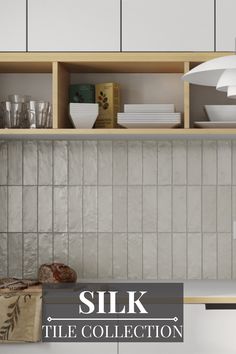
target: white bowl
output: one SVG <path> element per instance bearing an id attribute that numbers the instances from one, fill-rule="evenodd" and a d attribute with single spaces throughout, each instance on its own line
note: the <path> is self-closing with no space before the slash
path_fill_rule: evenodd
<path id="1" fill-rule="evenodd" d="M 89 104 L 85 103 L 70 103 L 69 106 L 70 116 L 73 124 L 75 128 L 84 129 L 91 129 L 93 126 L 98 116 L 99 109 L 98 104 L 92 104 L 94 103 Z"/>
<path id="2" fill-rule="evenodd" d="M 229 122 L 236 121 L 236 105 L 205 105 L 205 109 L 208 117 L 210 121 L 221 122 Z"/>

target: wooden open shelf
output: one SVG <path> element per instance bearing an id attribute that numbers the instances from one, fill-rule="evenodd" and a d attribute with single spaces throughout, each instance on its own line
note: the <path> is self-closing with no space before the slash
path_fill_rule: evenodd
<path id="1" fill-rule="evenodd" d="M 0 129 L 0 138 L 31 137 L 49 138 L 51 136 L 63 138 L 78 137 L 84 138 L 91 137 L 97 138 L 102 137 L 118 137 L 143 136 L 147 137 L 164 136 L 201 136 L 236 135 L 236 129 L 204 129 L 190 128 L 190 87 L 188 83 L 184 82 L 184 105 L 183 128 L 177 129 L 82 129 L 72 129 L 70 121 L 68 117 L 68 93 L 71 73 L 184 73 L 188 71 L 193 67 L 202 62 L 225 55 L 230 55 L 233 53 L 186 53 L 135 53 L 130 53 L 0 53 L 0 73 L 52 73 L 52 94 L 53 116 L 53 129 L 32 130 L 28 129 Z"/>

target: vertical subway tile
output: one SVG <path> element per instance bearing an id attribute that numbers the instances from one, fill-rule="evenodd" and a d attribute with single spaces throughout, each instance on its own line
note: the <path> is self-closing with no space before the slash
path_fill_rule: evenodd
<path id="1" fill-rule="evenodd" d="M 127 187 L 125 186 L 113 186 L 113 231 L 116 232 L 127 232 Z"/>
<path id="2" fill-rule="evenodd" d="M 26 232 L 37 232 L 37 187 L 31 186 L 24 186 L 23 189 L 23 231 Z"/>
<path id="3" fill-rule="evenodd" d="M 187 275 L 188 279 L 194 280 L 197 279 L 201 279 L 202 271 L 202 238 L 200 233 L 189 233 L 187 237 L 188 237 L 188 239 L 187 246 L 188 244 L 187 255 L 188 273 Z"/>
<path id="4" fill-rule="evenodd" d="M 53 169 L 52 162 L 52 142 L 50 141 L 39 141 L 38 144 L 38 184 L 41 185 L 51 185 L 52 183 L 52 167 Z"/>
<path id="5" fill-rule="evenodd" d="M 143 233 L 143 278 L 146 279 L 157 279 L 157 234 L 155 233 Z"/>
<path id="6" fill-rule="evenodd" d="M 23 144 L 23 184 L 26 185 L 36 185 L 37 183 L 37 142 L 33 141 L 25 141 Z"/>
<path id="7" fill-rule="evenodd" d="M 171 187 L 169 186 L 158 186 L 158 218 L 157 216 L 158 222 L 158 232 L 171 232 L 172 228 L 172 198 Z"/>
<path id="8" fill-rule="evenodd" d="M 68 172 L 67 168 L 68 164 L 67 142 L 65 141 L 54 141 L 54 184 L 57 185 L 66 185 L 68 181 Z"/>
<path id="9" fill-rule="evenodd" d="M 68 210 L 69 228 L 69 232 L 81 232 L 82 230 L 82 186 L 70 186 L 68 189 Z"/>
<path id="10" fill-rule="evenodd" d="M 187 165 L 186 167 L 187 155 L 186 144 L 187 144 L 185 140 L 179 140 L 177 141 L 173 141 L 173 184 L 178 185 L 185 185 L 186 183 L 186 171 Z"/>
<path id="11" fill-rule="evenodd" d="M 68 201 L 67 194 L 68 192 L 67 187 L 54 187 L 54 208 L 53 212 L 54 228 L 54 232 L 66 232 L 68 228 L 68 209 L 67 205 Z"/>
<path id="12" fill-rule="evenodd" d="M 84 187 L 83 190 L 83 224 L 84 232 L 96 232 L 97 230 L 97 187 L 93 186 L 89 186 L 91 187 Z"/>
<path id="13" fill-rule="evenodd" d="M 142 187 L 136 186 L 131 186 L 129 187 L 128 188 L 128 232 L 141 232 L 142 230 Z"/>
<path id="14" fill-rule="evenodd" d="M 127 185 L 128 175 L 128 153 L 127 142 L 125 141 L 113 141 L 113 185 Z"/>
<path id="15" fill-rule="evenodd" d="M 158 184 L 161 185 L 168 185 L 172 184 L 172 146 L 171 142 L 167 141 L 161 141 L 159 142 L 158 143 Z"/>
<path id="16" fill-rule="evenodd" d="M 204 234 L 203 235 L 203 279 L 216 279 L 217 277 L 217 238 L 215 233 L 206 233 Z"/>
<path id="17" fill-rule="evenodd" d="M 232 268 L 232 273 L 233 271 L 232 277 L 235 281 L 236 277 L 236 240 L 234 239 L 233 238 L 232 245 L 233 249 L 232 252 L 233 250 Z"/>
<path id="18" fill-rule="evenodd" d="M 95 233 L 84 233 L 83 252 L 83 278 L 86 279 L 96 279 L 98 276 L 97 262 L 98 248 L 97 234 Z"/>
<path id="19" fill-rule="evenodd" d="M 27 279 L 36 279 L 37 277 L 37 272 L 38 268 L 37 261 L 37 233 L 25 233 L 23 236 L 23 240 L 24 248 L 23 246 L 24 251 L 23 264 L 23 277 Z"/>
<path id="20" fill-rule="evenodd" d="M 0 277 L 4 277 L 3 278 L 7 277 L 8 273 L 7 275 L 8 270 L 7 272 L 8 250 L 8 243 L 7 239 L 8 237 L 6 233 L 0 233 Z"/>
<path id="21" fill-rule="evenodd" d="M 236 142 L 234 139 L 232 142 L 232 184 L 235 185 L 236 185 Z"/>
<path id="22" fill-rule="evenodd" d="M 128 142 L 128 184 L 131 185 L 141 185 L 142 183 L 142 142 L 140 141 L 132 141 L 132 140 Z"/>
<path id="23" fill-rule="evenodd" d="M 170 280 L 172 277 L 172 241 L 171 234 L 169 233 L 158 233 L 158 279 L 163 280 Z"/>
<path id="24" fill-rule="evenodd" d="M 21 232 L 22 230 L 22 187 L 16 186 L 10 186 L 12 187 L 8 187 L 8 231 L 11 232 Z"/>
<path id="25" fill-rule="evenodd" d="M 38 187 L 38 231 L 41 232 L 51 232 L 52 230 L 52 187 L 43 186 L 39 186 L 41 187 Z"/>
<path id="26" fill-rule="evenodd" d="M 68 248 L 69 250 L 68 243 L 68 234 L 66 233 L 54 233 L 53 240 L 53 258 L 54 262 L 62 262 L 60 263 L 68 264 Z"/>
<path id="27" fill-rule="evenodd" d="M 217 168 L 218 172 L 218 184 L 221 185 L 230 185 L 231 183 L 231 152 L 232 154 L 231 145 L 231 141 L 222 141 L 220 140 L 216 143 L 218 143 L 218 164 Z"/>
<path id="28" fill-rule="evenodd" d="M 22 261 L 23 257 L 22 250 L 22 234 L 20 233 L 9 233 L 8 236 L 8 270 L 9 268 L 8 276 L 11 277 L 22 278 Z"/>
<path id="29" fill-rule="evenodd" d="M 7 216 L 8 212 L 7 197 L 7 187 L 0 186 L 0 232 L 6 232 L 7 230 Z"/>
<path id="30" fill-rule="evenodd" d="M 187 153 L 187 173 L 188 179 L 187 183 L 190 185 L 201 185 L 202 175 L 202 142 L 200 141 L 189 140 L 188 142 Z"/>
<path id="31" fill-rule="evenodd" d="M 8 143 L 8 185 L 22 185 L 22 142 L 13 141 Z"/>
<path id="32" fill-rule="evenodd" d="M 76 272 L 78 277 L 78 280 L 83 277 L 83 237 L 82 233 L 70 233 L 69 236 L 69 266 L 73 268 Z"/>
<path id="33" fill-rule="evenodd" d="M 236 221 L 236 186 L 232 186 L 232 223 Z"/>
<path id="34" fill-rule="evenodd" d="M 81 141 L 69 141 L 68 143 L 69 157 L 69 169 L 68 173 L 69 185 L 82 185 L 83 181 L 83 142 Z"/>
<path id="35" fill-rule="evenodd" d="M 216 184 L 217 170 L 216 168 L 217 164 L 216 158 L 217 154 L 217 146 L 215 141 L 205 140 L 207 141 L 203 141 L 203 185 L 214 185 Z"/>
<path id="36" fill-rule="evenodd" d="M 187 264 L 186 253 L 187 255 L 186 246 L 186 234 L 184 233 L 174 233 L 173 236 L 173 279 L 186 279 L 187 273 Z"/>
<path id="37" fill-rule="evenodd" d="M 231 279 L 231 255 L 232 241 L 232 237 L 230 233 L 218 233 L 218 279 Z"/>
<path id="38" fill-rule="evenodd" d="M 157 187 L 153 186 L 143 186 L 143 232 L 156 232 L 157 230 Z"/>
<path id="39" fill-rule="evenodd" d="M 202 224 L 203 232 L 215 232 L 216 230 L 216 187 L 212 186 L 204 186 L 203 189 L 202 205 L 203 211 L 203 217 Z"/>
<path id="40" fill-rule="evenodd" d="M 232 227 L 231 226 L 231 186 L 218 186 L 217 189 L 217 231 L 220 232 L 231 232 Z"/>
<path id="41" fill-rule="evenodd" d="M 128 253 L 128 247 L 127 234 L 125 233 L 114 233 L 113 236 L 113 278 L 118 279 L 127 279 L 128 274 L 127 273 L 128 263 L 127 265 Z"/>
<path id="42" fill-rule="evenodd" d="M 187 189 L 187 226 L 188 232 L 201 232 L 201 187 L 199 186 L 188 186 Z"/>
<path id="43" fill-rule="evenodd" d="M 1 141 L 0 142 L 0 185 L 6 185 L 7 183 L 7 154 L 7 142 Z"/>
<path id="44" fill-rule="evenodd" d="M 173 186 L 173 231 L 176 232 L 186 232 L 186 187 L 179 186 L 175 186 L 174 188 Z"/>
<path id="45" fill-rule="evenodd" d="M 84 165 L 83 172 L 83 181 L 84 185 L 97 185 L 97 141 L 84 141 L 83 144 L 83 167 Z"/>
<path id="46" fill-rule="evenodd" d="M 99 187 L 98 188 L 98 231 L 101 232 L 112 232 L 112 187 L 110 186 L 101 186 Z"/>
<path id="47" fill-rule="evenodd" d="M 99 233 L 98 236 L 98 278 L 103 279 L 107 279 L 112 278 L 112 233 Z"/>
<path id="48" fill-rule="evenodd" d="M 128 279 L 142 279 L 142 271 L 143 267 L 142 260 L 142 234 L 140 233 L 129 233 L 128 236 Z"/>
<path id="49" fill-rule="evenodd" d="M 156 185 L 157 183 L 157 143 L 154 141 L 143 141 L 143 184 L 146 185 Z"/>
<path id="50" fill-rule="evenodd" d="M 53 237 L 52 233 L 39 233 L 38 236 L 38 262 L 39 266 L 42 264 L 48 263 L 52 263 L 53 259 Z"/>
<path id="51" fill-rule="evenodd" d="M 107 141 L 101 140 L 99 141 L 98 142 L 98 184 L 101 185 L 112 185 L 112 141 Z"/>

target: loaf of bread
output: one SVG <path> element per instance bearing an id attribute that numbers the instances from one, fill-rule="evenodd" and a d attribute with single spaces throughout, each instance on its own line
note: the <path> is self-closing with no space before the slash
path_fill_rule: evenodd
<path id="1" fill-rule="evenodd" d="M 71 283 L 76 282 L 77 278 L 77 275 L 75 271 L 70 267 L 62 263 L 53 263 L 51 264 L 44 264 L 40 266 L 38 273 L 38 280 L 42 283 Z"/>

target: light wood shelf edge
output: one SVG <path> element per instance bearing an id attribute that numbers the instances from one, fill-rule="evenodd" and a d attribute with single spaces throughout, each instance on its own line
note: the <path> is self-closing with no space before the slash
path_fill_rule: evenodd
<path id="1" fill-rule="evenodd" d="M 41 136 L 45 135 L 52 136 L 52 135 L 59 136 L 63 135 L 68 136 L 72 135 L 77 136 L 94 136 L 95 138 L 101 136 L 138 136 L 159 136 L 163 135 L 172 137 L 185 136 L 208 136 L 231 135 L 236 137 L 236 129 L 199 129 L 195 128 L 189 129 L 72 129 L 68 129 L 61 129 L 0 129 L 0 139 L 9 136 L 23 136 L 21 135 L 33 136 L 37 135 Z"/>
<path id="2" fill-rule="evenodd" d="M 190 85 L 189 83 L 185 81 L 184 84 L 184 128 L 189 128 L 190 126 Z M 187 73 L 190 69 L 190 62 L 185 62 L 184 65 L 184 73 Z"/>
<path id="3" fill-rule="evenodd" d="M 184 304 L 236 304 L 236 297 L 184 297 Z"/>

